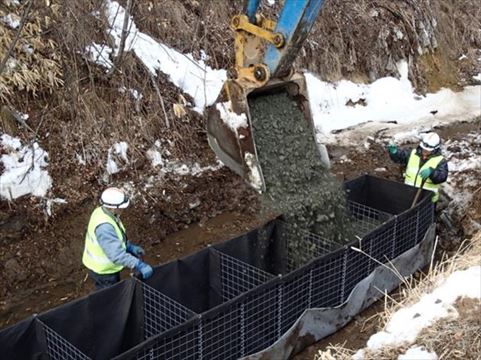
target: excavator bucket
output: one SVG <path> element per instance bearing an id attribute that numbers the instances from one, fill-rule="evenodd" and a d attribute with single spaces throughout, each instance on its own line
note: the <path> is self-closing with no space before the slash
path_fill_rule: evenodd
<path id="1" fill-rule="evenodd" d="M 276 79 L 270 81 L 262 87 L 249 88 L 234 80 L 227 80 L 216 102 L 206 109 L 207 121 L 207 131 L 209 144 L 221 161 L 232 170 L 242 177 L 255 189 L 260 193 L 266 190 L 262 167 L 259 161 L 255 138 L 255 132 L 253 128 L 249 108 L 249 100 L 255 97 L 276 93 L 285 92 L 296 101 L 297 106 L 302 110 L 306 121 L 313 130 L 312 141 L 315 141 L 314 127 L 311 115 L 305 78 L 302 73 L 295 73 L 287 79 L 283 81 Z M 329 160 L 326 151 L 320 151 L 321 160 L 327 165 Z"/>

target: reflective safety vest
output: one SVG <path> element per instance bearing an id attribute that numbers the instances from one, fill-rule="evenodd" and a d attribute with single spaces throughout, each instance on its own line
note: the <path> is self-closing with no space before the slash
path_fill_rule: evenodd
<path id="1" fill-rule="evenodd" d="M 106 223 L 112 225 L 115 230 L 118 239 L 121 243 L 123 248 L 126 249 L 125 228 L 119 219 L 116 220 L 114 216 L 101 207 L 97 207 L 93 212 L 90 218 L 85 239 L 85 245 L 82 260 L 83 264 L 89 269 L 98 274 L 111 274 L 119 272 L 123 269 L 123 265 L 114 264 L 106 255 L 98 242 L 95 230 L 99 225 Z"/>
<path id="2" fill-rule="evenodd" d="M 420 167 L 421 157 L 416 153 L 416 149 L 413 149 L 409 158 L 405 173 L 405 184 L 406 184 L 420 188 L 422 183 L 422 179 L 419 175 L 419 172 L 424 169 L 430 168 L 436 169 L 440 162 L 442 161 L 443 155 L 435 156 L 429 159 Z M 429 177 L 427 178 L 422 188 L 435 192 L 432 198 L 433 203 L 439 200 L 439 184 L 434 184 Z"/>

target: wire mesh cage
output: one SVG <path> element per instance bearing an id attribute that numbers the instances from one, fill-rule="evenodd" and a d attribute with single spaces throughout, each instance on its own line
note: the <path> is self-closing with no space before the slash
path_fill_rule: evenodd
<path id="1" fill-rule="evenodd" d="M 292 224 L 281 221 L 281 230 L 282 236 L 286 243 L 287 272 L 293 271 L 299 268 L 314 259 L 328 254 L 344 246 L 345 244 L 298 228 Z M 354 236 L 360 239 L 370 232 L 391 219 L 393 215 L 367 206 L 357 202 L 352 201 L 348 201 L 346 209 L 350 220 L 350 224 L 345 224 L 352 227 Z"/>
<path id="2" fill-rule="evenodd" d="M 352 201 L 348 201 L 347 205 L 347 209 L 349 216 L 350 214 L 351 226 L 353 227 L 355 235 L 359 238 L 361 238 L 393 217 L 393 215 L 367 206 L 357 202 Z"/>
<path id="3" fill-rule="evenodd" d="M 260 285 L 275 277 L 273 275 L 258 268 L 250 265 L 217 250 L 213 249 L 211 250 L 220 258 L 220 272 L 222 297 L 225 302 Z"/>
<path id="4" fill-rule="evenodd" d="M 144 301 L 144 337 L 147 338 L 161 333 L 185 322 L 196 315 L 194 312 L 146 284 L 141 281 Z"/>
<path id="5" fill-rule="evenodd" d="M 43 322 L 37 319 L 45 331 L 45 335 L 47 347 L 47 352 L 50 359 L 55 360 L 92 360 L 84 354 L 77 348 L 73 345 L 51 328 Z"/>

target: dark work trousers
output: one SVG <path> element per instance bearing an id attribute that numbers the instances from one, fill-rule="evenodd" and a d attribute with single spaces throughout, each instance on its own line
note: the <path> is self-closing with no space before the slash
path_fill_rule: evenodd
<path id="1" fill-rule="evenodd" d="M 96 290 L 98 290 L 111 286 L 120 281 L 120 272 L 115 273 L 111 274 L 98 274 L 90 270 L 88 270 L 89 277 L 94 281 L 95 286 Z"/>

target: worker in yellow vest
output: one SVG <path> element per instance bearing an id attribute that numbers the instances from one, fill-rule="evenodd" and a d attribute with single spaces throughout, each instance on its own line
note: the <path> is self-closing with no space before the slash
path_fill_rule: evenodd
<path id="1" fill-rule="evenodd" d="M 448 176 L 448 167 L 447 162 L 441 153 L 441 140 L 438 134 L 434 132 L 430 132 L 423 135 L 422 139 L 419 145 L 416 149 L 401 149 L 392 144 L 388 145 L 388 151 L 391 159 L 395 162 L 406 166 L 405 173 L 405 183 L 409 185 L 426 189 L 434 192 L 432 201 L 437 202 L 439 198 L 439 190 L 440 184 L 446 181 Z"/>
<path id="2" fill-rule="evenodd" d="M 85 245 L 82 260 L 83 264 L 87 267 L 89 276 L 94 282 L 96 289 L 101 289 L 112 285 L 120 281 L 120 272 L 125 267 L 137 270 L 141 275 L 143 279 L 147 279 L 153 274 L 153 270 L 151 266 L 141 260 L 141 256 L 145 254 L 144 250 L 140 247 L 129 242 L 126 235 L 125 228 L 120 219 L 120 214 L 129 204 L 129 197 L 121 190 L 111 186 L 102 192 L 100 201 L 101 205 L 94 210 L 90 218 L 85 238 Z"/>

